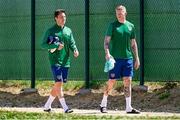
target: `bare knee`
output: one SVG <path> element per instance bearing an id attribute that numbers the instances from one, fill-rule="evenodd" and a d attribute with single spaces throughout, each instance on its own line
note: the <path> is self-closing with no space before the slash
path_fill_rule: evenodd
<path id="1" fill-rule="evenodd" d="M 54 85 L 52 90 L 51 93 L 53 96 L 57 96 L 60 97 L 58 96 L 62 97 L 63 96 L 62 87 L 63 83 L 61 82 L 56 82 Z"/>
<path id="2" fill-rule="evenodd" d="M 113 87 L 116 82 L 116 80 L 112 79 L 114 80 L 109 80 L 107 83 L 106 89 L 104 93 L 106 96 L 108 95 L 113 88 Z"/>
<path id="3" fill-rule="evenodd" d="M 124 86 L 130 86 L 131 84 L 132 78 L 130 77 L 123 77 L 123 82 Z"/>

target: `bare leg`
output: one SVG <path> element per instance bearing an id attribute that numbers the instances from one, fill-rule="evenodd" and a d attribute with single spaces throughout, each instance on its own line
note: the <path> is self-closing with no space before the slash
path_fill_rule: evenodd
<path id="1" fill-rule="evenodd" d="M 126 101 L 126 112 L 129 114 L 140 114 L 140 111 L 135 109 L 136 108 L 132 108 L 131 103 L 131 85 L 132 77 L 123 77 L 124 91 L 124 93 Z"/>
<path id="2" fill-rule="evenodd" d="M 104 95 L 107 96 L 108 96 L 111 91 L 112 90 L 115 83 L 116 83 L 116 79 L 109 79 L 107 83 L 106 90 L 105 88 Z"/>
<path id="3" fill-rule="evenodd" d="M 116 82 L 116 80 L 114 79 L 109 79 L 107 83 L 106 89 L 105 89 L 102 101 L 100 106 L 103 107 L 107 107 L 107 98 L 114 85 Z"/>
<path id="4" fill-rule="evenodd" d="M 62 85 L 63 87 L 63 82 L 56 82 L 53 87 L 53 89 L 52 89 L 50 94 L 55 97 L 58 96 L 58 97 L 62 95 L 61 91 Z"/>
<path id="5" fill-rule="evenodd" d="M 132 77 L 123 77 L 124 90 L 124 94 L 126 101 L 126 111 L 131 111 L 132 110 L 131 101 L 131 85 Z"/>
<path id="6" fill-rule="evenodd" d="M 45 111 L 48 111 L 48 113 L 51 109 L 51 105 L 54 100 L 56 97 L 57 96 L 61 93 L 60 92 L 59 88 L 61 87 L 62 83 L 60 82 L 56 82 L 53 87 L 51 91 L 50 95 L 44 107 L 45 107 Z"/>

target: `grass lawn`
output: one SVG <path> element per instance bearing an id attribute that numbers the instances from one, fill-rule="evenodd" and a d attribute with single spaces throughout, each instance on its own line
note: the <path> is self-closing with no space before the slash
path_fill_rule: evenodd
<path id="1" fill-rule="evenodd" d="M 15 111 L 10 112 L 4 111 L 0 111 L 0 119 L 5 120 L 11 119 L 22 120 L 30 119 L 35 120 L 33 119 L 38 120 L 36 119 L 41 120 L 121 120 L 119 119 L 126 120 L 169 120 L 180 119 L 180 117 L 174 116 L 169 117 L 167 116 L 156 116 L 158 117 L 152 116 L 154 117 L 146 116 L 114 116 L 106 115 L 102 116 L 88 115 L 69 114 L 55 113 L 34 113 L 18 112 L 13 112 Z"/>

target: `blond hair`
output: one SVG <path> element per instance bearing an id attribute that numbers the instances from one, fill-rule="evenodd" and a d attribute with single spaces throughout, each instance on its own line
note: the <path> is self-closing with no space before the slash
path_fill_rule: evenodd
<path id="1" fill-rule="evenodd" d="M 118 5 L 115 10 L 124 10 L 126 13 L 126 7 L 122 5 Z"/>

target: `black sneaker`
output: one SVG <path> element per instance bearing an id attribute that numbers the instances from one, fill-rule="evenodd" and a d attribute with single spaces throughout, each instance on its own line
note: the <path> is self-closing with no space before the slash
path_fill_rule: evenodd
<path id="1" fill-rule="evenodd" d="M 133 108 L 130 112 L 125 112 L 128 114 L 140 114 L 140 111 Z"/>
<path id="2" fill-rule="evenodd" d="M 72 109 L 68 109 L 64 112 L 67 113 L 72 113 L 74 111 Z"/>
<path id="3" fill-rule="evenodd" d="M 106 107 L 101 107 L 100 105 L 100 112 L 103 113 L 107 113 L 107 111 Z"/>
<path id="4" fill-rule="evenodd" d="M 51 112 L 51 111 L 50 107 L 49 109 L 44 109 L 45 112 Z"/>

